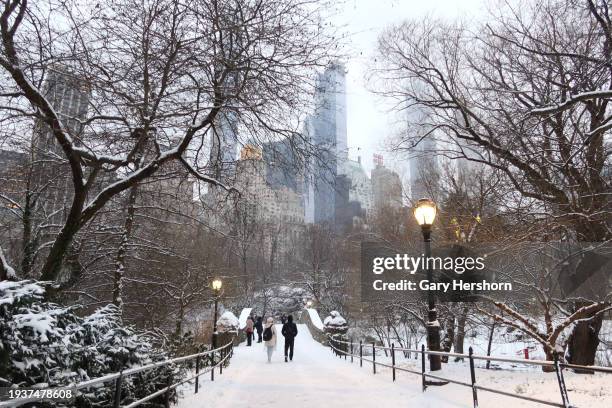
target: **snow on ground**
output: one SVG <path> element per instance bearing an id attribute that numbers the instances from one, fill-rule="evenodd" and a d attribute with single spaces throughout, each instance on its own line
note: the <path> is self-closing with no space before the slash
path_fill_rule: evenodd
<path id="1" fill-rule="evenodd" d="M 266 406 L 271 407 L 328 407 L 332 406 L 363 407 L 381 407 L 395 406 L 444 408 L 449 407 L 472 407 L 471 388 L 451 384 L 440 387 L 430 387 L 423 393 L 421 389 L 421 376 L 397 371 L 397 382 L 392 382 L 390 369 L 378 366 L 376 375 L 372 375 L 372 364 L 364 361 L 363 369 L 359 367 L 358 358 L 351 364 L 349 359 L 339 358 L 313 339 L 305 325 L 298 325 L 299 334 L 296 340 L 294 362 L 284 363 L 281 338 L 271 364 L 266 364 L 266 353 L 262 344 L 256 344 L 252 347 L 241 346 L 236 348 L 229 367 L 211 383 L 208 375 L 201 383 L 200 393 L 194 396 L 192 388 L 187 390 L 179 403 L 178 408 L 240 408 Z M 560 402 L 560 396 L 555 374 L 535 371 L 488 370 L 477 368 L 477 382 L 481 385 L 521 394 Z M 581 375 L 565 372 L 571 405 L 591 408 L 610 407 L 612 375 Z M 544 406 L 530 402 L 481 391 L 477 394 L 481 407 L 495 407 L 503 404 L 508 407 L 539 407 Z M 445 364 L 441 375 L 469 382 L 469 369 L 466 362 Z M 398 358 L 398 364 L 420 370 L 420 360 Z M 376 361 L 388 361 L 382 353 Z"/>
<path id="2" fill-rule="evenodd" d="M 557 379 L 555 373 L 543 373 L 539 367 L 533 368 L 521 367 L 511 370 L 486 370 L 484 361 L 476 361 L 476 381 L 478 385 L 516 394 L 546 400 L 557 403 L 561 403 L 561 396 Z M 570 402 L 574 407 L 595 408 L 609 408 L 612 404 L 612 374 L 581 375 L 568 370 L 564 370 L 564 376 Z M 542 407 L 543 405 L 491 393 L 480 390 L 478 396 L 480 407 L 490 407 L 499 404 L 505 404 L 512 407 Z M 470 379 L 470 372 L 468 362 L 462 362 L 443 364 L 442 370 L 437 372 L 439 376 L 469 383 Z M 443 393 L 449 393 L 456 396 L 456 401 L 462 401 L 466 407 L 471 406 L 471 388 L 453 384 L 449 384 L 435 389 L 429 388 L 426 393 L 432 392 L 437 395 Z M 421 360 L 397 358 L 396 362 L 398 366 L 402 366 L 417 371 L 421 370 Z M 406 377 L 409 382 L 419 382 L 421 377 L 400 372 L 399 376 Z M 391 377 L 390 369 L 382 368 L 380 374 Z M 382 361 L 390 363 L 390 358 L 385 358 L 377 355 L 377 361 Z"/>
<path id="3" fill-rule="evenodd" d="M 214 384 L 207 378 L 197 395 L 185 393 L 184 397 L 179 403 L 178 408 L 198 408 L 213 407 L 217 408 L 274 407 L 327 407 L 332 406 L 365 407 L 406 406 L 407 401 L 411 401 L 416 406 L 426 408 L 460 407 L 465 405 L 454 403 L 452 396 L 433 399 L 421 393 L 419 384 L 415 383 L 411 386 L 399 386 L 383 376 L 372 376 L 370 371 L 334 357 L 329 350 L 313 340 L 305 325 L 298 325 L 299 334 L 296 340 L 294 360 L 288 363 L 283 362 L 282 339 L 279 343 L 271 364 L 266 364 L 266 353 L 262 344 L 256 344 L 252 347 L 241 346 L 237 348 L 229 366 L 222 375 L 217 375 Z M 277 324 L 277 330 L 280 334 L 281 327 Z"/>

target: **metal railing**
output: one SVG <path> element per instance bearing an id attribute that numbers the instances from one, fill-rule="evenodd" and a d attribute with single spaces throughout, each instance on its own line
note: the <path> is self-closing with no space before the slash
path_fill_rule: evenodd
<path id="1" fill-rule="evenodd" d="M 564 377 L 563 369 L 567 368 L 612 374 L 612 367 L 586 366 L 565 363 L 560 361 L 556 352 L 553 361 L 533 360 L 524 360 L 501 357 L 474 355 L 471 346 L 468 354 L 432 351 L 426 351 L 423 344 L 420 350 L 397 347 L 393 344 L 389 347 L 383 346 L 378 346 L 374 343 L 365 344 L 362 340 L 358 343 L 340 340 L 329 336 L 328 343 L 333 352 L 340 357 L 350 357 L 352 364 L 355 358 L 359 358 L 361 368 L 364 361 L 372 363 L 372 371 L 376 375 L 376 367 L 381 366 L 392 369 L 392 380 L 396 381 L 396 371 L 406 372 L 421 376 L 423 393 L 431 385 L 439 385 L 450 383 L 471 388 L 474 408 L 478 408 L 478 390 L 489 392 L 556 407 L 567 408 L 575 407 L 570 404 Z M 478 385 L 476 379 L 474 360 L 505 362 L 550 367 L 556 372 L 561 398 L 561 403 L 516 394 L 497 389 Z M 468 359 L 470 372 L 470 382 L 465 382 L 436 375 L 426 372 L 426 355 L 436 355 Z M 421 371 L 414 370 L 396 365 L 395 354 L 396 352 L 415 353 L 421 356 Z M 391 365 L 376 361 L 376 350 L 383 350 L 390 352 L 391 358 Z M 363 356 L 366 349 L 370 349 L 372 353 L 372 359 Z M 428 382 L 427 378 L 439 380 L 447 383 L 436 383 Z M 345 350 L 340 345 L 346 345 Z"/>
<path id="2" fill-rule="evenodd" d="M 210 372 L 211 376 L 211 381 L 214 381 L 214 374 L 215 368 L 219 367 L 219 373 L 223 374 L 223 366 L 227 360 L 231 358 L 233 354 L 233 342 L 229 343 L 221 347 L 199 353 L 157 362 L 138 367 L 134 367 L 100 377 L 64 387 L 57 387 L 58 390 L 63 389 L 79 390 L 84 389 L 100 384 L 114 382 L 113 401 L 112 408 L 133 408 L 161 395 L 165 395 L 164 405 L 168 408 L 170 404 L 171 391 L 175 389 L 182 384 L 195 379 L 195 393 L 199 392 L 199 377 Z M 195 374 L 181 380 L 175 383 L 169 383 L 163 388 L 127 405 L 121 406 L 121 394 L 122 382 L 125 377 L 149 370 L 187 361 L 192 361 L 195 359 L 196 364 L 195 367 Z M 44 398 L 24 398 L 16 400 L 0 402 L 0 408 L 11 407 L 18 407 L 25 404 L 44 400 Z M 210 364 L 205 369 L 200 370 L 202 359 L 207 357 L 210 359 Z M 215 362 L 215 355 L 217 352 L 220 356 L 219 360 Z"/>

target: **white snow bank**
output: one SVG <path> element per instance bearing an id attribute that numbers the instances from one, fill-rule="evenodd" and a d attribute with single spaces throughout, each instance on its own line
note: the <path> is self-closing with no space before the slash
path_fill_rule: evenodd
<path id="1" fill-rule="evenodd" d="M 313 324 L 316 328 L 322 331 L 324 330 L 324 325 L 316 309 L 308 308 L 306 309 Z"/>
<path id="2" fill-rule="evenodd" d="M 237 317 L 230 311 L 225 311 L 217 321 L 218 330 L 221 332 L 233 331 L 238 330 L 239 326 L 239 321 Z"/>
<path id="3" fill-rule="evenodd" d="M 239 319 L 239 328 L 242 329 L 246 327 L 246 323 L 247 319 L 251 314 L 251 310 L 252 312 L 253 308 L 244 308 L 241 312 Z"/>

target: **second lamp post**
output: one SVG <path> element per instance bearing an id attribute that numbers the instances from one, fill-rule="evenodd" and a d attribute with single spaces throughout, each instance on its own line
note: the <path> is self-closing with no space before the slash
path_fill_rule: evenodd
<path id="1" fill-rule="evenodd" d="M 417 203 L 413 212 L 418 224 L 421 226 L 424 242 L 427 273 L 427 279 L 429 283 L 433 283 L 433 270 L 429 259 L 431 256 L 431 234 L 432 226 L 436 216 L 437 210 L 436 204 L 431 199 L 420 199 Z M 437 317 L 434 294 L 432 290 L 428 290 L 427 294 L 428 306 L 428 320 L 426 324 L 427 334 L 427 343 L 429 351 L 440 351 L 440 339 L 439 324 Z M 441 359 L 439 355 L 433 355 L 429 354 L 430 371 L 436 371 L 441 369 Z"/>
<path id="2" fill-rule="evenodd" d="M 213 323 L 212 346 L 213 349 L 217 348 L 217 331 L 218 309 L 218 302 L 222 285 L 222 280 L 217 278 L 212 281 L 212 287 L 214 294 L 214 316 Z"/>

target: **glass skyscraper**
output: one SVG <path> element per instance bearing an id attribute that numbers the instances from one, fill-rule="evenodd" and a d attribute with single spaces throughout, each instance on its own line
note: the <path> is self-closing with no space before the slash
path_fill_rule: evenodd
<path id="1" fill-rule="evenodd" d="M 343 64 L 336 62 L 329 65 L 323 73 L 319 74 L 317 80 L 315 98 L 316 107 L 311 124 L 311 140 L 319 150 L 319 157 L 313 164 L 314 223 L 335 223 L 335 188 L 337 176 L 344 172 L 344 164 L 348 157 L 347 148 L 346 82 L 345 68 Z"/>

